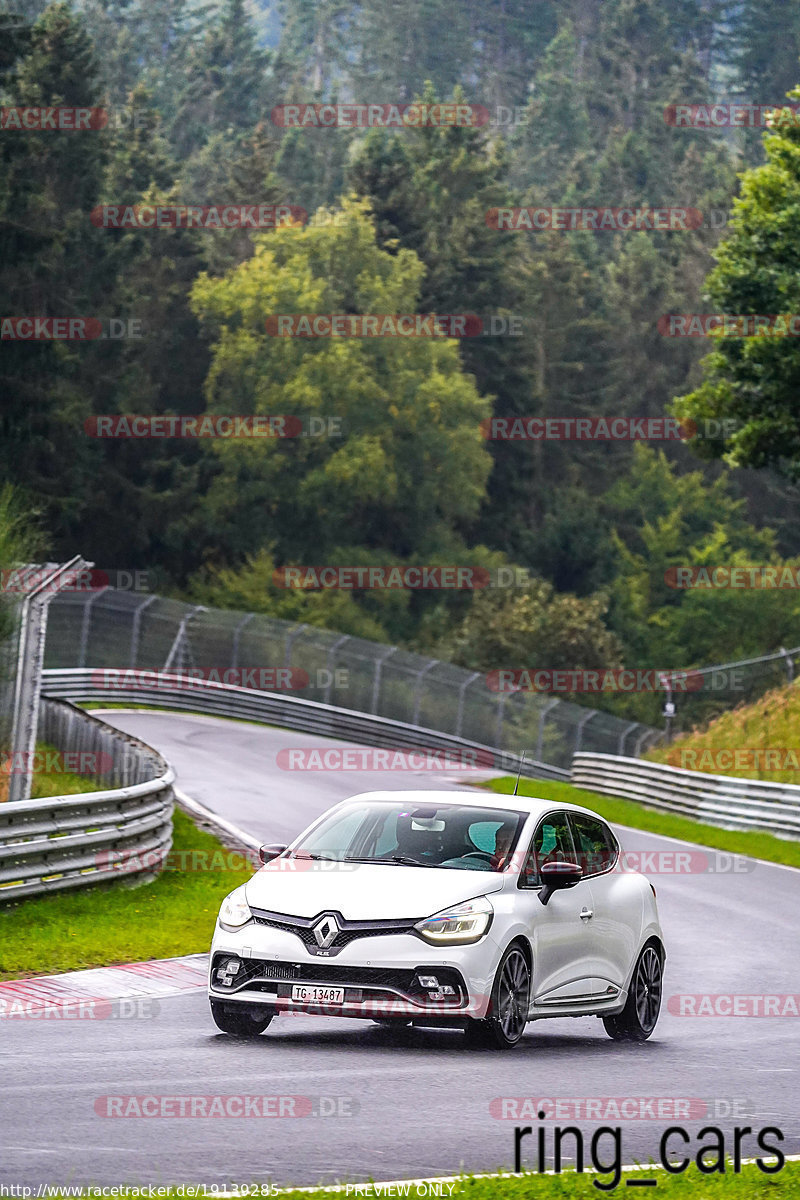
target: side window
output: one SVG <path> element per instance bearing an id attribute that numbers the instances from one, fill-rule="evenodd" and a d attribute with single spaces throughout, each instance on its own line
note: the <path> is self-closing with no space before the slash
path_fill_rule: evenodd
<path id="1" fill-rule="evenodd" d="M 576 855 L 566 812 L 554 812 L 544 817 L 537 827 L 523 870 L 520 882 L 521 887 L 533 887 L 541 884 L 540 868 L 544 863 L 557 862 L 575 862 Z"/>
<path id="2" fill-rule="evenodd" d="M 579 864 L 582 868 L 585 877 L 601 874 L 610 869 L 616 860 L 617 854 L 616 844 L 610 831 L 601 821 L 583 814 L 571 813 L 570 818 Z"/>

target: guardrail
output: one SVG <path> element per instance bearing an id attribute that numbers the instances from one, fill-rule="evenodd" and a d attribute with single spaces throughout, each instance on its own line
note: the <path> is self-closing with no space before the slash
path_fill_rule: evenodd
<path id="1" fill-rule="evenodd" d="M 61 701 L 42 700 L 39 729 L 39 740 L 55 745 L 62 755 L 91 756 L 95 766 L 118 786 L 104 790 L 0 804 L 0 902 L 22 899 L 32 895 L 91 885 L 121 877 L 114 863 L 124 860 L 126 880 L 140 882 L 155 875 L 172 842 L 173 789 L 174 771 L 159 754 L 142 742 Z"/>
<path id="2" fill-rule="evenodd" d="M 787 784 L 703 773 L 638 759 L 580 752 L 573 759 L 571 782 L 580 787 L 633 800 L 650 807 L 679 813 L 706 823 L 734 829 L 760 829 L 771 833 L 795 838 L 800 837 L 800 787 Z"/>
<path id="3" fill-rule="evenodd" d="M 248 689 L 185 676 L 143 671 L 129 672 L 133 685 L 107 687 L 101 682 L 108 676 L 103 670 L 77 669 L 50 670 L 43 672 L 43 689 L 49 695 L 96 702 L 108 701 L 138 704 L 257 722 L 392 750 L 408 751 L 430 749 L 458 752 L 459 760 L 452 765 L 456 772 L 459 766 L 495 768 L 504 772 L 515 772 L 521 768 L 522 774 L 534 778 L 568 780 L 570 771 L 528 758 L 522 764 L 520 757 L 477 742 L 383 717 L 283 694 Z"/>

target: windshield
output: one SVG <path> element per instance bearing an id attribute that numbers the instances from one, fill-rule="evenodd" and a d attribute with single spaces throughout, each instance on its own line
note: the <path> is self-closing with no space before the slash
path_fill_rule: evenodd
<path id="1" fill-rule="evenodd" d="M 486 808 L 455 804 L 411 805 L 406 803 L 351 804 L 325 818 L 289 852 L 296 855 L 309 854 L 339 861 L 375 862 L 395 866 L 419 866 L 490 871 L 501 870 L 511 857 L 527 814 L 508 809 Z"/>

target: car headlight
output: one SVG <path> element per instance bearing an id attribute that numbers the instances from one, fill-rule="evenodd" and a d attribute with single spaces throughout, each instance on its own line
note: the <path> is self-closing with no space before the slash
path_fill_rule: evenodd
<path id="1" fill-rule="evenodd" d="M 219 922 L 224 928 L 237 929 L 244 925 L 251 919 L 252 915 L 246 900 L 244 884 L 229 894 L 223 901 L 219 913 Z"/>
<path id="2" fill-rule="evenodd" d="M 462 945 L 477 942 L 487 931 L 493 918 L 493 908 L 487 897 L 483 896 L 451 907 L 422 920 L 413 927 L 428 942 L 435 945 Z"/>

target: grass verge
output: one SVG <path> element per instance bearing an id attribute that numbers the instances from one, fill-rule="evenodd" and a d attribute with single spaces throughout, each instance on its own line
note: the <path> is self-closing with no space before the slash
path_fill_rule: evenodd
<path id="1" fill-rule="evenodd" d="M 55 769 L 64 759 L 64 755 L 53 746 L 43 742 L 36 742 L 35 766 L 42 769 L 35 769 L 31 789 L 31 799 L 41 799 L 53 796 L 76 794 L 101 790 L 109 785 L 106 781 Z M 8 800 L 9 781 L 10 777 L 8 770 L 4 770 L 0 775 L 0 804 Z"/>
<path id="2" fill-rule="evenodd" d="M 227 893 L 252 876 L 253 868 L 244 863 L 242 856 L 227 851 L 213 835 L 199 830 L 184 813 L 175 810 L 172 851 L 168 863 L 185 869 L 165 869 L 154 882 L 128 887 L 123 881 L 31 898 L 0 907 L 0 980 L 208 951 L 219 904 Z"/>
<path id="3" fill-rule="evenodd" d="M 470 1200 L 560 1200 L 567 1197 L 582 1200 L 608 1194 L 612 1176 L 568 1171 L 560 1175 L 484 1176 L 465 1176 L 445 1182 L 431 1180 L 390 1185 L 381 1183 L 341 1184 L 331 1188 L 279 1189 L 267 1183 L 242 1184 L 230 1194 L 242 1197 L 281 1196 L 289 1200 L 317 1193 L 367 1199 L 385 1196 L 416 1198 L 436 1196 L 453 1197 L 463 1196 Z M 766 1175 L 754 1164 L 743 1164 L 740 1174 L 735 1173 L 729 1161 L 725 1173 L 703 1174 L 692 1164 L 681 1176 L 648 1166 L 623 1174 L 615 1191 L 627 1188 L 626 1179 L 657 1179 L 658 1195 L 666 1194 L 673 1200 L 800 1200 L 800 1162 L 787 1162 L 778 1174 Z M 202 1185 L 186 1185 L 180 1188 L 166 1187 L 152 1190 L 161 1200 L 207 1200 L 213 1193 Z M 120 1188 L 120 1200 L 141 1200 L 149 1191 Z M 64 1189 L 63 1200 L 77 1200 L 79 1193 Z M 79 1200 L 97 1200 L 97 1195 L 86 1189 Z M 59 1196 L 54 1186 L 48 1194 L 54 1200 Z M 215 1195 L 225 1194 L 221 1185 Z M 602 1189 L 595 1185 L 595 1180 L 603 1184 Z"/>
<path id="4" fill-rule="evenodd" d="M 732 831 L 709 825 L 678 815 L 655 810 L 629 800 L 605 795 L 579 788 L 565 782 L 520 779 L 519 793 L 526 796 L 539 797 L 559 803 L 565 802 L 579 804 L 595 811 L 611 822 L 729 852 L 800 868 L 800 841 L 783 840 L 767 833 L 755 831 Z M 513 792 L 515 780 L 510 776 L 478 785 L 507 796 Z"/>

